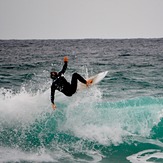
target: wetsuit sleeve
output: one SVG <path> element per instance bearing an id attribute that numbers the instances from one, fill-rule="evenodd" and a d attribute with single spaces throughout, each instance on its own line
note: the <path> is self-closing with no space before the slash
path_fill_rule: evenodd
<path id="1" fill-rule="evenodd" d="M 54 104 L 55 91 L 55 87 L 53 83 L 51 87 L 51 103 Z"/>
<path id="2" fill-rule="evenodd" d="M 62 69 L 59 73 L 59 75 L 64 74 L 67 68 L 67 64 L 69 63 L 66 62 L 65 61 Z"/>

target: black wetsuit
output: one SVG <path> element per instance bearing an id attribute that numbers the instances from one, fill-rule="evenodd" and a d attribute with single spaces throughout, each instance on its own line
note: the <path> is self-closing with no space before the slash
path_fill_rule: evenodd
<path id="1" fill-rule="evenodd" d="M 76 92 L 77 88 L 77 80 L 78 80 L 83 83 L 86 84 L 86 80 L 77 73 L 75 73 L 72 75 L 71 84 L 65 79 L 63 74 L 64 74 L 67 68 L 67 62 L 64 62 L 64 64 L 62 69 L 57 75 L 55 80 L 54 78 L 51 88 L 51 101 L 54 105 L 54 102 L 55 90 L 57 90 L 63 93 L 67 96 L 71 96 Z"/>

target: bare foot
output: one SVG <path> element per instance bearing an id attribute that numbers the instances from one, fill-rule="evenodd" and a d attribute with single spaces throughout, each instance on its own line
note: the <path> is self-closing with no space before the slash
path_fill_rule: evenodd
<path id="1" fill-rule="evenodd" d="M 89 86 L 94 82 L 92 81 L 94 80 L 91 79 L 87 80 L 87 81 L 86 85 Z"/>

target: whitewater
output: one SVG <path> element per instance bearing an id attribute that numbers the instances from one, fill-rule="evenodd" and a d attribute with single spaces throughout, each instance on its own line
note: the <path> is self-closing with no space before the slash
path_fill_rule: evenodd
<path id="1" fill-rule="evenodd" d="M 128 39 L 118 40 L 84 39 L 82 40 L 0 40 L 0 162 L 26 162 L 85 163 L 146 163 L 163 162 L 163 75 L 163 39 Z M 50 72 L 51 68 L 55 68 L 58 71 L 62 69 L 64 56 L 69 56 L 68 68 L 65 74 L 65 78 L 70 82 L 72 73 L 77 72 L 86 78 L 103 71 L 109 71 L 106 77 L 99 83 L 88 89 L 78 92 L 71 97 L 67 97 L 60 92 L 56 92 L 55 101 L 57 108 L 55 111 L 52 110 L 50 100 L 50 89 L 51 85 Z"/>

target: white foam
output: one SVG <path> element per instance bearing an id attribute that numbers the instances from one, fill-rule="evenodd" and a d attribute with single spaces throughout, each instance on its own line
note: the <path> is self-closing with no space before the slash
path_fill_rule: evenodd
<path id="1" fill-rule="evenodd" d="M 66 120 L 64 125 L 61 130 L 67 130 L 72 132 L 75 136 L 90 140 L 99 142 L 101 144 L 108 145 L 113 143 L 115 145 L 121 142 L 123 137 L 126 133 L 121 127 L 120 123 L 113 123 L 112 121 L 112 117 L 110 117 L 110 115 L 108 115 L 108 119 L 105 117 L 104 119 L 105 114 L 102 109 L 104 108 L 99 108 L 95 105 L 102 101 L 102 94 L 99 88 L 95 86 L 95 87 L 92 88 L 83 92 L 77 94 L 76 96 L 72 97 L 71 103 L 68 104 L 68 108 L 65 112 L 66 116 Z M 110 113 L 106 112 L 106 115 Z M 111 118 L 110 120 L 109 117 Z"/>
<path id="2" fill-rule="evenodd" d="M 48 90 L 45 92 L 38 92 L 34 94 L 27 92 L 23 87 L 20 92 L 15 94 L 11 90 L 1 89 L 0 90 L 0 106 L 1 104 L 0 110 L 1 114 L 0 116 L 3 121 L 3 122 L 10 123 L 11 121 L 11 125 L 15 123 L 29 123 L 35 120 L 37 116 L 38 115 L 46 109 L 47 109 L 46 111 L 48 112 L 48 108 L 50 106 L 49 97 L 50 91 Z"/>
<path id="3" fill-rule="evenodd" d="M 53 157 L 49 155 L 51 154 L 46 153 L 42 152 L 44 153 L 31 153 L 20 151 L 22 150 L 7 148 L 2 148 L 1 146 L 0 151 L 0 162 L 18 162 L 22 161 L 35 162 L 58 162 L 52 158 Z"/>
<path id="4" fill-rule="evenodd" d="M 152 149 L 148 149 L 150 150 L 145 150 L 127 157 L 127 161 L 128 160 L 132 163 L 153 163 L 156 161 L 150 161 L 151 158 L 151 160 L 155 159 L 153 160 L 157 160 L 161 159 L 162 161 L 158 161 L 161 162 L 163 162 L 163 156 L 163 152 L 159 151 L 161 150 Z"/>

